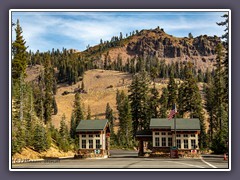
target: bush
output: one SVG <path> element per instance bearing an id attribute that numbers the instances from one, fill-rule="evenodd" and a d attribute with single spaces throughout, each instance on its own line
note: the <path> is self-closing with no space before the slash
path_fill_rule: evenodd
<path id="1" fill-rule="evenodd" d="M 227 152 L 226 142 L 225 142 L 223 138 L 222 133 L 218 133 L 215 138 L 214 138 L 212 143 L 211 150 L 216 154 L 222 154 Z"/>
<path id="2" fill-rule="evenodd" d="M 66 95 L 70 93 L 71 92 L 65 91 L 62 93 L 62 95 Z"/>
<path id="3" fill-rule="evenodd" d="M 106 88 L 108 89 L 109 88 L 113 88 L 113 85 L 111 85 Z"/>

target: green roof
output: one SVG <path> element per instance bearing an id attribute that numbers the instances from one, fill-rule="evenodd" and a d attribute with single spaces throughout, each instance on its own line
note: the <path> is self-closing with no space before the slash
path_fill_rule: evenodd
<path id="1" fill-rule="evenodd" d="M 199 119 L 195 118 L 190 119 L 176 118 L 176 130 L 188 131 L 189 130 L 200 130 L 200 123 Z M 168 120 L 170 119 L 165 118 L 161 119 L 153 118 L 150 122 L 150 129 L 169 129 L 174 130 L 174 119 Z"/>
<path id="2" fill-rule="evenodd" d="M 83 132 L 90 131 L 100 131 L 104 130 L 107 124 L 108 120 L 106 119 L 102 120 L 81 120 L 78 125 L 76 129 L 76 132 L 81 132 L 85 131 Z"/>

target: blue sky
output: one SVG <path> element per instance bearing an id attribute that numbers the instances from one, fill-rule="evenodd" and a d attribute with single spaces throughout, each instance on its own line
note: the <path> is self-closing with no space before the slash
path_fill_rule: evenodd
<path id="1" fill-rule="evenodd" d="M 37 51 L 35 50 L 45 51 L 52 50 L 52 48 L 61 50 L 63 47 L 68 49 L 73 48 L 81 51 L 85 50 L 87 45 L 93 46 L 99 43 L 101 39 L 106 40 L 110 40 L 112 36 L 119 36 L 120 31 L 125 38 L 126 33 L 128 34 L 134 30 L 150 29 L 154 29 L 158 26 L 163 29 L 167 33 L 177 37 L 186 37 L 190 31 L 194 37 L 197 36 L 206 34 L 211 36 L 215 35 L 220 36 L 224 33 L 224 27 L 217 26 L 216 23 L 224 20 L 221 16 L 227 12 L 156 12 L 150 11 L 152 12 L 12 12 L 12 19 L 14 23 L 18 18 L 23 31 L 23 37 L 25 38 L 27 46 L 29 46 L 28 50 Z M 13 29 L 13 39 L 15 38 L 15 33 Z"/>

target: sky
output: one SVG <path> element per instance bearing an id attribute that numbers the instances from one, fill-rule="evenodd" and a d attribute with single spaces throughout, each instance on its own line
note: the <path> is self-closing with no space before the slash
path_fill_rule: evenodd
<path id="1" fill-rule="evenodd" d="M 120 32 L 122 32 L 124 38 L 128 34 L 133 31 L 145 29 L 154 29 L 158 26 L 163 29 L 168 34 L 178 37 L 187 37 L 190 31 L 194 37 L 201 35 L 220 36 L 224 33 L 224 27 L 216 25 L 216 22 L 220 22 L 225 20 L 221 16 L 227 12 L 156 12 L 152 11 L 144 12 L 82 12 L 26 12 L 20 12 L 12 11 L 12 20 L 15 24 L 18 18 L 23 31 L 23 35 L 29 50 L 35 52 L 38 50 L 43 52 L 44 51 L 52 50 L 52 48 L 62 50 L 63 47 L 67 49 L 76 49 L 81 51 L 85 50 L 88 45 L 93 46 L 99 44 L 101 38 L 103 41 L 110 40 L 112 36 L 119 36 Z M 15 38 L 15 32 L 13 27 L 12 32 L 12 42 Z"/>

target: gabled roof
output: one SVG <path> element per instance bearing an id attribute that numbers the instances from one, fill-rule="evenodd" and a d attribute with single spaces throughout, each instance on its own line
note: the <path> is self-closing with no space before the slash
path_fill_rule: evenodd
<path id="1" fill-rule="evenodd" d="M 200 123 L 199 119 L 195 118 L 189 119 L 177 118 L 176 121 L 176 130 L 181 131 L 179 130 L 183 131 L 196 130 L 200 130 Z M 159 118 L 161 119 L 156 118 L 152 118 L 150 122 L 150 129 L 169 129 L 174 130 L 174 119 L 168 120 L 170 119 L 164 118 Z"/>
<path id="2" fill-rule="evenodd" d="M 81 120 L 76 129 L 76 132 L 80 132 L 93 131 L 100 131 L 104 130 L 108 122 L 108 120 L 106 119 L 102 120 Z"/>

